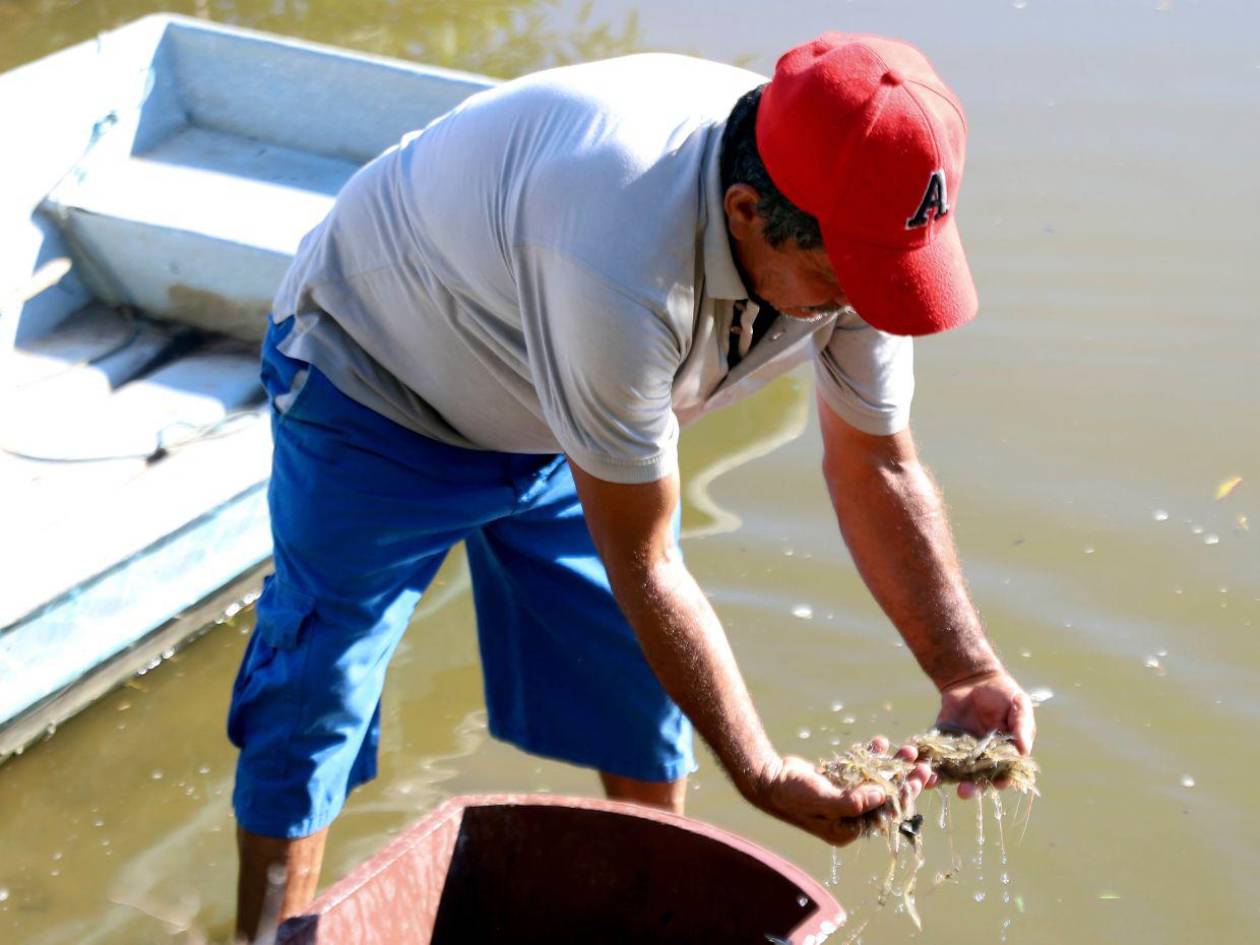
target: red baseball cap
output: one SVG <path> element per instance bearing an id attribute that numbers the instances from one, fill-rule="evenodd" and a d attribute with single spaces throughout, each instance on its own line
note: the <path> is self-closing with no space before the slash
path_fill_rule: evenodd
<path id="1" fill-rule="evenodd" d="M 955 221 L 955 208 L 964 166 L 966 122 L 959 100 L 936 74 L 924 55 L 911 45 L 883 37 L 829 32 L 782 55 L 761 98 L 756 121 L 757 146 L 772 181 L 793 204 L 818 219 L 825 249 L 846 296 L 865 321 L 880 330 L 899 335 L 924 335 L 960 326 L 976 316 L 978 298 Z"/>

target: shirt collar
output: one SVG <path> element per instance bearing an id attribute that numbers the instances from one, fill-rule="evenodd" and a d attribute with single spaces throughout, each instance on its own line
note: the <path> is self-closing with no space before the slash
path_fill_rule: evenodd
<path id="1" fill-rule="evenodd" d="M 713 299 L 738 300 L 749 298 L 749 294 L 743 283 L 732 255 L 725 214 L 720 169 L 721 139 L 725 124 L 714 125 L 710 132 L 712 138 L 704 172 L 704 192 L 705 218 L 702 247 L 705 279 L 704 294 Z"/>

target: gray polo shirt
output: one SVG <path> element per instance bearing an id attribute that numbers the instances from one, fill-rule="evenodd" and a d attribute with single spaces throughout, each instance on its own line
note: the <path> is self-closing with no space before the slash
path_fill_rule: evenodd
<path id="1" fill-rule="evenodd" d="M 727 368 L 734 304 L 748 297 L 730 252 L 717 162 L 724 123 L 738 97 L 765 79 L 748 71 L 680 55 L 646 54 L 540 72 L 479 93 L 365 166 L 346 185 L 326 219 L 305 238 L 274 302 L 274 319 L 298 318 L 281 350 L 315 365 L 345 394 L 418 433 L 458 446 L 522 453 L 565 453 L 584 470 L 607 481 L 649 482 L 676 471 L 678 426 L 749 393 L 806 359 L 814 359 L 821 396 L 845 420 L 868 433 L 889 434 L 906 426 L 913 388 L 912 341 L 878 332 L 849 310 L 819 323 L 780 316 L 732 371 Z"/>

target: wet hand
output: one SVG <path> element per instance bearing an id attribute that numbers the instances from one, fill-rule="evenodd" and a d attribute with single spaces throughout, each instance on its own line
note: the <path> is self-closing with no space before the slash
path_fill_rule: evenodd
<path id="1" fill-rule="evenodd" d="M 1021 754 L 1029 755 L 1036 735 L 1036 724 L 1031 699 L 1011 675 L 1004 670 L 995 670 L 962 679 L 941 689 L 941 709 L 936 721 L 939 727 L 963 731 L 980 738 L 991 732 L 1009 733 Z M 958 795 L 965 799 L 976 794 L 976 786 L 968 781 L 958 785 Z M 999 781 L 994 786 L 1001 788 L 1006 786 Z"/>
<path id="2" fill-rule="evenodd" d="M 781 758 L 762 773 L 754 801 L 765 811 L 834 845 L 846 845 L 861 836 L 864 830 L 864 816 L 881 807 L 888 799 L 887 792 L 873 784 L 844 792 L 817 770 L 814 764 L 801 757 L 789 755 Z M 907 778 L 903 788 L 903 800 L 915 798 L 931 780 L 931 773 L 926 764 L 917 766 Z M 871 742 L 872 750 L 882 753 L 888 752 L 887 739 L 877 738 Z M 915 761 L 916 751 L 912 746 L 904 746 L 897 754 L 909 761 Z"/>

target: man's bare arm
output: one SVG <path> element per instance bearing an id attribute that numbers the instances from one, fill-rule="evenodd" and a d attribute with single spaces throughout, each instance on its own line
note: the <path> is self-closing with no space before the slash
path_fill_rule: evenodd
<path id="1" fill-rule="evenodd" d="M 851 819 L 883 803 L 884 792 L 872 787 L 847 794 L 840 792 L 801 758 L 781 757 L 774 749 L 757 714 L 717 615 L 684 565 L 673 540 L 671 523 L 679 492 L 676 474 L 652 483 L 632 485 L 610 483 L 587 474 L 571 463 L 588 526 L 608 573 L 614 595 L 636 633 L 649 664 L 668 693 L 677 702 L 718 757 L 742 795 L 762 809 L 834 843 L 850 841 L 858 833 Z M 917 790 L 929 774 L 925 769 L 917 776 Z"/>
<path id="2" fill-rule="evenodd" d="M 967 590 L 944 507 L 938 489 L 919 459 L 909 430 L 890 436 L 875 436 L 861 432 L 837 416 L 823 400 L 818 401 L 824 448 L 823 472 L 845 541 L 866 584 L 942 695 L 941 719 L 975 731 L 997 728 L 1012 731 L 1023 751 L 1030 751 L 1035 732 L 1031 703 L 994 652 Z"/>

